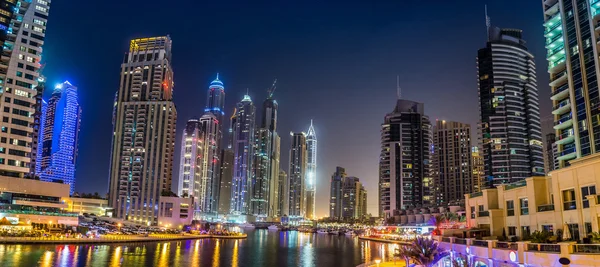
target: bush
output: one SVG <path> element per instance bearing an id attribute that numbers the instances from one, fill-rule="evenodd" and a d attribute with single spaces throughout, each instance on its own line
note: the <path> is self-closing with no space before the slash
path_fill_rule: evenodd
<path id="1" fill-rule="evenodd" d="M 549 240 L 552 235 L 552 234 L 546 231 L 539 231 L 535 230 L 529 237 L 529 240 L 533 243 L 549 243 Z"/>

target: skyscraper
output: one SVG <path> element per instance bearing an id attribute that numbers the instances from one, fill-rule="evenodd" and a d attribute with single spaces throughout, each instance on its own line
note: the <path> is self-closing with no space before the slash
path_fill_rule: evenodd
<path id="1" fill-rule="evenodd" d="M 78 100 L 78 95 L 77 88 L 67 81 L 57 85 L 44 111 L 44 121 L 41 136 L 41 144 L 42 148 L 37 160 L 40 166 L 38 174 L 40 180 L 50 182 L 59 181 L 70 186 L 70 194 L 74 194 L 75 174 L 75 165 L 77 157 L 79 131 L 80 129 L 81 109 Z"/>
<path id="2" fill-rule="evenodd" d="M 156 37 L 135 39 L 131 40 L 129 50 L 121 66 L 121 79 L 117 102 L 113 136 L 112 159 L 110 171 L 109 205 L 114 208 L 113 217 L 157 225 L 159 199 L 161 192 L 171 190 L 175 138 L 176 110 L 172 100 L 173 84 L 173 72 L 170 64 L 172 40 L 167 36 Z"/>
<path id="3" fill-rule="evenodd" d="M 393 215 L 394 211 L 433 204 L 432 197 L 425 185 L 431 183 L 431 149 L 432 141 L 431 124 L 428 116 L 424 115 L 424 104 L 408 100 L 398 99 L 394 110 L 385 116 L 381 131 L 381 149 L 379 169 L 379 216 L 387 218 Z"/>
<path id="4" fill-rule="evenodd" d="M 227 214 L 230 212 L 231 200 L 231 187 L 233 175 L 233 161 L 234 155 L 233 150 L 229 149 L 222 149 L 221 156 L 221 161 L 220 172 L 221 170 L 220 179 L 220 191 L 218 205 L 218 214 Z"/>
<path id="5" fill-rule="evenodd" d="M 310 126 L 308 130 L 307 139 L 307 160 L 306 183 L 306 218 L 311 219 L 315 219 L 315 198 L 317 175 L 317 141 L 316 134 L 314 129 L 312 119 Z"/>
<path id="6" fill-rule="evenodd" d="M 330 181 L 330 196 L 329 211 L 329 215 L 330 219 L 339 220 L 342 216 L 342 194 L 341 196 L 342 188 L 342 180 L 345 179 L 346 175 L 345 169 L 341 167 L 336 167 L 336 171 L 333 174 Z"/>
<path id="7" fill-rule="evenodd" d="M 34 106 L 33 122 L 31 126 L 33 127 L 31 150 L 30 159 L 31 157 L 30 168 L 30 176 L 32 177 L 37 175 L 40 171 L 40 167 L 38 159 L 42 152 L 42 133 L 44 126 L 45 115 L 47 104 L 43 98 L 43 94 L 45 90 L 45 78 L 42 76 L 38 78 L 38 84 L 36 88 L 37 93 L 35 97 L 36 102 Z"/>
<path id="8" fill-rule="evenodd" d="M 557 149 L 556 141 L 556 137 L 555 133 L 548 133 L 546 136 L 545 144 L 544 149 L 544 158 L 545 172 L 546 174 L 553 170 L 557 167 L 558 163 L 555 156 L 555 153 Z"/>
<path id="9" fill-rule="evenodd" d="M 478 74 L 481 145 L 484 159 L 485 177 L 485 187 L 492 187 L 499 184 L 519 181 L 534 175 L 544 175 L 543 165 L 542 142 L 539 107 L 534 58 L 528 51 L 522 36 L 522 31 L 517 29 L 502 29 L 493 27 L 488 30 L 488 40 L 485 48 L 479 49 L 477 60 Z"/>
<path id="10" fill-rule="evenodd" d="M 250 187 L 251 188 L 250 195 L 250 213 L 258 218 L 266 218 L 269 212 L 269 200 L 270 194 L 269 190 L 271 185 L 270 166 L 271 161 L 270 156 L 271 142 L 272 136 L 271 131 L 265 128 L 260 128 L 255 131 L 254 152 L 252 166 L 252 181 Z"/>
<path id="11" fill-rule="evenodd" d="M 577 1 L 553 0 L 543 2 L 544 20 L 548 66 L 550 75 L 551 98 L 553 107 L 556 153 L 556 169 L 568 166 L 570 160 L 600 152 L 600 109 L 598 109 L 598 99 L 600 95 L 598 90 L 599 62 L 597 43 L 600 39 L 597 34 L 597 21 L 600 16 L 600 7 L 596 1 Z"/>
<path id="12" fill-rule="evenodd" d="M 278 217 L 283 215 L 280 209 L 282 198 L 280 195 L 280 181 L 279 177 L 280 165 L 280 137 L 277 130 L 278 103 L 273 97 L 274 92 L 276 89 L 276 79 L 268 91 L 268 96 L 263 103 L 262 120 L 261 128 L 270 131 L 270 136 L 269 145 L 266 152 L 269 158 L 268 171 L 269 190 L 268 203 L 269 207 L 268 216 L 273 217 Z"/>
<path id="13" fill-rule="evenodd" d="M 236 215 L 249 214 L 250 188 L 252 180 L 252 157 L 254 152 L 255 130 L 255 107 L 249 95 L 245 95 L 242 100 L 236 106 L 236 122 L 233 129 L 233 136 L 234 162 L 233 177 L 231 189 L 231 205 L 230 212 Z"/>
<path id="14" fill-rule="evenodd" d="M 201 131 L 199 121 L 198 119 L 189 119 L 182 135 L 179 176 L 177 193 L 180 197 L 189 196 L 194 197 L 194 202 L 198 204 L 200 193 L 200 185 L 202 170 L 201 171 L 204 143 L 204 137 Z"/>
<path id="15" fill-rule="evenodd" d="M 289 211 L 289 179 L 286 172 L 284 170 L 280 170 L 278 176 L 278 190 L 279 202 L 277 202 L 278 207 L 277 208 L 280 214 L 279 216 L 287 216 Z"/>
<path id="16" fill-rule="evenodd" d="M 302 218 L 306 217 L 306 179 L 307 157 L 307 149 L 306 134 L 303 132 L 295 133 L 291 132 L 292 140 L 290 152 L 289 163 L 289 217 Z"/>
<path id="17" fill-rule="evenodd" d="M 464 194 L 473 192 L 473 180 L 471 146 L 471 131 L 470 125 L 458 122 L 448 121 L 437 121 L 433 131 L 433 142 L 434 146 L 433 163 L 435 192 L 436 204 L 442 206 L 452 203 L 457 203 L 464 200 Z"/>
<path id="18" fill-rule="evenodd" d="M 33 144 L 31 139 L 34 133 L 32 125 L 35 109 L 38 81 L 41 64 L 40 64 L 49 12 L 50 1 L 37 1 L 17 0 L 15 1 L 0 1 L 0 19 L 0 41 L 3 41 L 3 52 L 0 57 L 0 115 L 2 119 L 0 126 L 0 150 L 5 151 L 0 157 L 0 176 L 4 176 L 20 178 L 27 177 L 32 173 L 30 164 Z"/>
<path id="19" fill-rule="evenodd" d="M 196 205 L 194 213 L 194 219 L 198 220 L 203 219 L 202 216 L 211 213 L 216 213 L 218 209 L 218 205 L 220 184 L 219 176 L 220 172 L 220 164 L 219 158 L 221 152 L 219 142 L 221 125 L 214 114 L 210 112 L 206 112 L 199 120 L 200 126 L 200 131 L 203 136 L 203 141 L 204 145 L 203 150 L 203 154 L 200 161 L 201 176 L 199 189 L 199 201 L 194 203 Z"/>
<path id="20" fill-rule="evenodd" d="M 483 157 L 479 151 L 478 147 L 475 146 L 471 148 L 472 165 L 473 183 L 473 192 L 480 192 L 484 187 L 483 181 L 484 177 Z"/>

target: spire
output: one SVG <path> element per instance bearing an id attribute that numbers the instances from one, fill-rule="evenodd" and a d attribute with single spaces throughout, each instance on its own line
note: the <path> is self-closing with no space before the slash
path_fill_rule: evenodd
<path id="1" fill-rule="evenodd" d="M 491 20 L 489 16 L 488 17 L 487 9 L 487 5 L 485 5 L 485 12 L 486 28 L 487 40 L 489 43 L 490 39 L 490 34 Z"/>
<path id="2" fill-rule="evenodd" d="M 272 98 L 273 94 L 276 89 L 276 87 L 277 79 L 275 79 L 272 85 L 268 90 L 268 98 Z"/>
<path id="3" fill-rule="evenodd" d="M 219 73 L 217 73 L 216 76 L 215 80 L 214 80 L 211 82 L 211 86 L 223 86 L 222 80 L 221 82 L 219 79 Z"/>
<path id="4" fill-rule="evenodd" d="M 308 130 L 307 135 L 308 136 L 316 137 L 316 135 L 313 125 L 313 121 L 311 118 L 311 122 Z"/>
<path id="5" fill-rule="evenodd" d="M 397 75 L 397 99 L 400 99 L 401 97 L 401 89 L 399 83 L 399 75 Z"/>
<path id="6" fill-rule="evenodd" d="M 247 91 L 242 100 L 242 102 L 247 101 L 252 101 L 249 95 L 249 90 L 247 87 Z"/>

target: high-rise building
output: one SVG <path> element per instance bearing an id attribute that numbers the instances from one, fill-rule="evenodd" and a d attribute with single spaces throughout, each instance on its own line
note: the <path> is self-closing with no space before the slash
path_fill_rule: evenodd
<path id="1" fill-rule="evenodd" d="M 548 65 L 550 76 L 551 97 L 553 105 L 553 109 L 556 151 L 555 158 L 557 168 L 569 166 L 569 161 L 581 157 L 600 152 L 600 109 L 598 109 L 599 87 L 598 77 L 600 73 L 598 67 L 600 63 L 597 43 L 600 39 L 597 33 L 597 22 L 600 17 L 600 7 L 596 1 L 543 0 L 544 21 Z"/>
<path id="2" fill-rule="evenodd" d="M 535 175 L 544 175 L 542 148 L 542 139 L 539 106 L 534 58 L 528 50 L 522 37 L 522 31 L 517 29 L 502 29 L 492 26 L 488 31 L 488 40 L 485 48 L 479 49 L 477 59 L 479 95 L 480 129 L 480 139 L 484 161 L 485 175 L 485 187 L 492 187 L 499 184 L 516 182 Z"/>
<path id="3" fill-rule="evenodd" d="M 484 174 L 483 157 L 479 151 L 478 147 L 474 146 L 471 150 L 472 163 L 473 185 L 473 192 L 480 192 L 483 188 L 484 190 Z"/>
<path id="4" fill-rule="evenodd" d="M 207 105 L 204 112 L 209 112 L 213 114 L 220 124 L 223 120 L 224 114 L 225 94 L 223 81 L 219 80 L 219 74 L 217 73 L 216 79 L 212 81 L 209 87 L 207 102 Z M 218 138 L 221 139 L 222 134 L 222 130 L 219 126 L 219 134 Z"/>
<path id="5" fill-rule="evenodd" d="M 277 208 L 280 214 L 279 216 L 286 216 L 288 215 L 289 207 L 289 180 L 287 175 L 285 171 L 284 170 L 280 170 L 278 176 L 278 190 L 279 202 L 277 202 L 278 207 Z"/>
<path id="6" fill-rule="evenodd" d="M 435 202 L 437 206 L 442 206 L 452 203 L 458 203 L 464 200 L 464 194 L 473 192 L 473 180 L 471 146 L 471 130 L 470 125 L 458 122 L 437 120 L 433 132 L 433 141 L 434 147 L 433 162 L 435 193 Z"/>
<path id="7" fill-rule="evenodd" d="M 269 146 L 266 152 L 268 155 L 269 161 L 268 172 L 269 190 L 268 203 L 269 207 L 268 216 L 273 217 L 279 217 L 283 215 L 280 209 L 282 199 L 280 195 L 279 175 L 280 165 L 280 138 L 277 132 L 277 126 L 278 104 L 276 100 L 272 97 L 276 88 L 276 80 L 268 91 L 268 96 L 263 103 L 262 121 L 261 128 L 269 131 L 271 136 L 269 142 Z"/>
<path id="8" fill-rule="evenodd" d="M 342 188 L 342 180 L 346 178 L 346 173 L 344 168 L 340 167 L 336 167 L 336 171 L 333 174 L 330 181 L 330 196 L 329 211 L 329 215 L 330 219 L 340 220 L 342 214 L 342 194 L 341 196 Z"/>
<path id="9" fill-rule="evenodd" d="M 306 183 L 306 218 L 311 219 L 315 219 L 315 195 L 316 191 L 317 171 L 317 141 L 316 134 L 314 129 L 312 120 L 306 137 L 307 141 L 307 160 Z"/>
<path id="10" fill-rule="evenodd" d="M 235 124 L 233 130 L 233 142 L 234 158 L 233 177 L 231 189 L 231 204 L 230 213 L 237 215 L 245 214 L 249 213 L 250 189 L 252 178 L 252 157 L 254 153 L 255 129 L 255 107 L 249 95 L 245 95 L 243 99 L 236 106 Z"/>
<path id="11" fill-rule="evenodd" d="M 198 119 L 189 119 L 182 135 L 179 176 L 177 194 L 181 197 L 194 197 L 194 202 L 198 204 L 200 193 L 200 186 L 202 170 L 201 171 L 204 143 L 204 137 L 201 131 L 199 121 Z"/>
<path id="12" fill-rule="evenodd" d="M 221 185 L 219 177 L 220 173 L 220 147 L 219 142 L 221 125 L 214 114 L 210 112 L 206 112 L 199 120 L 200 126 L 200 131 L 203 136 L 203 141 L 204 145 L 203 149 L 203 153 L 200 160 L 201 168 L 201 176 L 199 190 L 199 201 L 195 202 L 194 219 L 198 220 L 203 219 L 203 215 L 207 215 L 209 213 L 216 213 L 218 210 L 219 190 Z"/>
<path id="13" fill-rule="evenodd" d="M 38 77 L 38 85 L 36 88 L 37 93 L 35 97 L 36 101 L 34 108 L 35 111 L 33 116 L 34 120 L 32 125 L 33 129 L 32 139 L 30 169 L 30 177 L 35 177 L 40 171 L 40 165 L 38 161 L 38 155 L 41 155 L 42 151 L 42 132 L 44 127 L 45 115 L 46 111 L 47 103 L 43 98 L 43 94 L 45 89 L 45 77 Z"/>
<path id="14" fill-rule="evenodd" d="M 398 99 L 394 110 L 385 116 L 381 131 L 381 149 L 379 169 L 379 216 L 387 218 L 393 215 L 394 211 L 429 205 L 433 204 L 433 197 L 426 185 L 431 184 L 431 151 L 432 141 L 431 124 L 428 116 L 424 115 L 424 104 L 408 100 Z"/>
<path id="15" fill-rule="evenodd" d="M 260 128 L 255 131 L 254 152 L 252 166 L 252 181 L 250 185 L 250 213 L 258 218 L 264 218 L 268 216 L 269 212 L 269 201 L 270 193 L 269 191 L 271 183 L 270 168 L 271 159 L 270 154 L 272 135 L 270 130 L 265 128 Z"/>
<path id="16" fill-rule="evenodd" d="M 113 216 L 117 218 L 157 225 L 159 198 L 162 192 L 171 190 L 176 124 L 176 109 L 172 99 L 173 85 L 173 72 L 170 64 L 172 42 L 169 36 L 135 39 L 131 40 L 129 50 L 121 66 L 121 75 L 115 116 L 110 174 L 109 205 L 114 208 Z"/>
<path id="17" fill-rule="evenodd" d="M 0 157 L 0 176 L 23 178 L 31 175 L 32 138 L 35 134 L 32 125 L 34 119 L 38 80 L 40 76 L 41 58 L 50 6 L 50 1 L 40 1 L 16 0 L 14 1 L 0 1 L 0 40 L 2 44 L 3 51 L 0 57 L 0 116 L 2 120 L 0 127 L 0 150 L 4 151 Z"/>
<path id="18" fill-rule="evenodd" d="M 302 132 L 295 133 L 291 132 L 292 139 L 289 160 L 289 210 L 288 217 L 303 218 L 306 216 L 306 178 L 307 159 L 306 134 Z"/>
<path id="19" fill-rule="evenodd" d="M 218 205 L 218 214 L 228 214 L 230 210 L 231 200 L 231 187 L 233 175 L 233 161 L 234 155 L 233 150 L 229 149 L 223 149 L 221 150 L 220 183 L 220 191 Z"/>
<path id="20" fill-rule="evenodd" d="M 556 137 L 555 133 L 547 133 L 545 139 L 544 154 L 544 158 L 545 172 L 546 174 L 554 170 L 556 166 L 554 165 L 558 164 L 557 159 L 556 161 L 555 153 L 557 149 L 556 141 Z"/>
<path id="21" fill-rule="evenodd" d="M 40 166 L 39 171 L 36 175 L 43 181 L 52 182 L 59 181 L 70 186 L 70 194 L 74 194 L 75 174 L 75 166 L 78 150 L 78 141 L 80 126 L 81 112 L 81 108 L 79 104 L 77 88 L 67 81 L 57 85 L 47 105 L 44 109 L 45 113 L 42 117 L 44 118 L 43 127 L 41 135 L 42 146 L 41 153 L 37 155 L 38 157 L 37 161 Z"/>

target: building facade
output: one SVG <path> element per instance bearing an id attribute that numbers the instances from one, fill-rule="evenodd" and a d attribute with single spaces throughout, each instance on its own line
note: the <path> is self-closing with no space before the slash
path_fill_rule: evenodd
<path id="1" fill-rule="evenodd" d="M 60 181 L 70 186 L 70 194 L 74 194 L 75 176 L 75 167 L 78 150 L 78 140 L 80 127 L 81 113 L 81 108 L 79 104 L 77 88 L 67 81 L 57 85 L 46 107 L 42 116 L 44 120 L 41 136 L 41 154 L 38 154 L 37 162 L 40 166 L 39 171 L 35 174 L 43 181 Z"/>
<path id="2" fill-rule="evenodd" d="M 336 167 L 336 171 L 332 175 L 330 182 L 330 193 L 329 214 L 329 218 L 332 219 L 339 220 L 342 216 L 342 194 L 341 196 L 342 188 L 342 182 L 346 177 L 346 173 L 344 168 L 340 167 Z"/>
<path id="3" fill-rule="evenodd" d="M 116 105 L 110 173 L 109 205 L 114 208 L 114 217 L 154 225 L 158 225 L 158 204 L 161 192 L 171 190 L 176 124 L 176 109 L 172 100 L 173 84 L 173 72 L 170 64 L 172 40 L 167 36 L 131 40 L 129 50 L 121 66 L 120 88 Z"/>
<path id="4" fill-rule="evenodd" d="M 255 122 L 255 107 L 249 95 L 245 95 L 241 102 L 236 105 L 236 122 L 233 129 L 233 140 L 234 158 L 233 177 L 231 189 L 231 204 L 230 213 L 236 215 L 249 214 L 250 188 L 252 180 L 252 159 L 254 146 Z"/>
<path id="5" fill-rule="evenodd" d="M 287 216 L 289 211 L 289 178 L 287 174 L 284 170 L 280 170 L 279 172 L 278 179 L 278 188 L 279 202 L 277 203 L 278 207 L 278 211 L 280 212 L 280 216 Z"/>
<path id="6" fill-rule="evenodd" d="M 216 213 L 218 209 L 218 205 L 220 185 L 220 181 L 219 177 L 220 171 L 220 148 L 218 141 L 220 137 L 220 123 L 212 112 L 206 112 L 200 119 L 200 131 L 203 136 L 203 153 L 200 161 L 201 177 L 199 185 L 199 193 L 198 202 L 194 202 L 194 219 L 198 220 L 203 218 L 203 215 L 206 215 Z"/>
<path id="7" fill-rule="evenodd" d="M 381 131 L 381 149 L 379 169 L 379 217 L 389 218 L 395 211 L 429 205 L 433 204 L 433 197 L 428 186 L 432 181 L 431 160 L 432 131 L 429 117 L 424 114 L 424 104 L 408 100 L 398 99 L 395 109 L 385 116 Z"/>
<path id="8" fill-rule="evenodd" d="M 600 10 L 595 1 L 577 1 L 553 0 L 543 2 L 544 20 L 548 66 L 550 75 L 551 99 L 553 104 L 554 128 L 556 136 L 557 154 L 556 152 L 557 168 L 561 168 L 569 165 L 569 160 L 586 156 L 600 151 L 600 111 L 597 107 L 597 100 L 600 96 L 598 91 L 599 83 L 598 78 L 600 61 L 598 57 L 598 46 L 599 36 L 596 30 L 596 22 L 600 14 Z"/>
<path id="9" fill-rule="evenodd" d="M 228 214 L 230 210 L 231 202 L 231 187 L 233 175 L 233 161 L 234 155 L 233 150 L 229 149 L 221 149 L 221 161 L 220 172 L 221 170 L 220 179 L 220 190 L 218 206 L 218 214 Z"/>
<path id="10" fill-rule="evenodd" d="M 545 136 L 544 157 L 545 172 L 546 174 L 553 170 L 557 167 L 558 161 L 556 160 L 555 153 L 557 149 L 556 141 L 556 137 L 555 133 L 550 133 Z"/>
<path id="11" fill-rule="evenodd" d="M 488 41 L 485 48 L 479 49 L 477 60 L 479 93 L 480 131 L 480 138 L 484 160 L 485 182 L 485 187 L 491 187 L 498 184 L 515 182 L 534 175 L 544 175 L 542 148 L 542 139 L 535 65 L 533 56 L 528 50 L 522 37 L 522 31 L 515 29 L 502 29 L 493 27 L 488 30 Z"/>
<path id="12" fill-rule="evenodd" d="M 473 192 L 477 192 L 481 191 L 484 187 L 484 174 L 483 157 L 479 151 L 480 151 L 478 147 L 472 147 L 471 150 L 472 165 L 473 183 Z"/>
<path id="13" fill-rule="evenodd" d="M 288 216 L 294 218 L 304 218 L 306 215 L 306 181 L 307 155 L 307 149 L 306 134 L 302 132 L 296 133 L 291 132 L 292 139 L 289 160 L 289 211 Z"/>
<path id="14" fill-rule="evenodd" d="M 193 217 L 193 212 L 192 208 L 193 202 L 193 198 L 189 197 L 188 198 L 176 197 L 172 197 L 162 196 L 159 198 L 158 213 L 158 225 L 161 227 L 176 229 L 182 229 L 186 225 L 190 225 L 192 221 Z"/>
<path id="15" fill-rule="evenodd" d="M 182 135 L 180 158 L 180 166 L 177 192 L 178 196 L 185 197 L 194 197 L 196 202 L 199 202 L 200 190 L 200 186 L 202 171 L 201 169 L 204 144 L 204 137 L 201 132 L 199 120 L 197 119 L 189 119 Z"/>
<path id="16" fill-rule="evenodd" d="M 34 119 L 38 80 L 40 75 L 42 48 L 44 44 L 45 35 L 51 1 L 37 1 L 18 0 L 14 1 L 1 1 L 0 10 L 6 11 L 0 13 L 0 39 L 4 40 L 3 52 L 0 56 L 0 116 L 2 120 L 0 127 L 0 148 L 7 152 L 0 157 L 0 176 L 19 178 L 30 176 L 31 172 L 31 158 L 34 129 L 32 125 Z M 6 12 L 9 8 L 11 12 Z"/>
<path id="17" fill-rule="evenodd" d="M 274 99 L 273 95 L 276 88 L 276 80 L 268 91 L 268 96 L 263 103 L 262 120 L 261 128 L 269 131 L 271 136 L 266 153 L 268 154 L 269 162 L 268 172 L 269 182 L 269 199 L 268 203 L 269 209 L 268 213 L 269 217 L 273 218 L 282 216 L 280 208 L 280 203 L 282 200 L 280 193 L 279 175 L 280 169 L 280 137 L 277 131 L 278 105 L 277 101 Z"/>
<path id="18" fill-rule="evenodd" d="M 263 128 L 255 130 L 254 152 L 252 166 L 252 181 L 250 185 L 250 213 L 258 219 L 265 219 L 269 214 L 269 203 L 271 179 L 270 167 L 271 161 L 270 154 L 272 135 L 270 130 Z"/>
<path id="19" fill-rule="evenodd" d="M 45 90 L 45 78 L 41 76 L 38 79 L 38 84 L 36 88 L 37 93 L 35 97 L 36 102 L 34 106 L 35 111 L 33 115 L 34 120 L 32 124 L 33 129 L 31 151 L 30 173 L 30 177 L 35 177 L 37 172 L 39 173 L 40 168 L 38 155 L 41 155 L 42 151 L 42 132 L 44 128 L 45 115 L 46 111 L 47 103 L 43 98 L 43 94 Z"/>
<path id="20" fill-rule="evenodd" d="M 315 209 L 316 201 L 315 203 L 316 184 L 318 180 L 317 175 L 317 141 L 316 134 L 314 129 L 312 120 L 306 137 L 307 141 L 307 160 L 306 183 L 306 218 L 311 219 L 316 219 Z"/>
<path id="21" fill-rule="evenodd" d="M 464 199 L 464 194 L 473 192 L 474 185 L 473 168 L 471 152 L 471 128 L 469 124 L 444 120 L 442 121 L 436 121 L 433 132 L 433 142 L 434 146 L 433 161 L 433 173 L 435 189 L 435 205 L 442 206 L 452 203 L 462 202 Z"/>
<path id="22" fill-rule="evenodd" d="M 69 212 L 76 213 L 80 215 L 87 214 L 99 216 L 109 216 L 110 211 L 108 211 L 112 209 L 108 205 L 108 200 L 99 198 L 93 198 L 70 197 L 65 201 L 68 205 L 67 211 Z"/>

